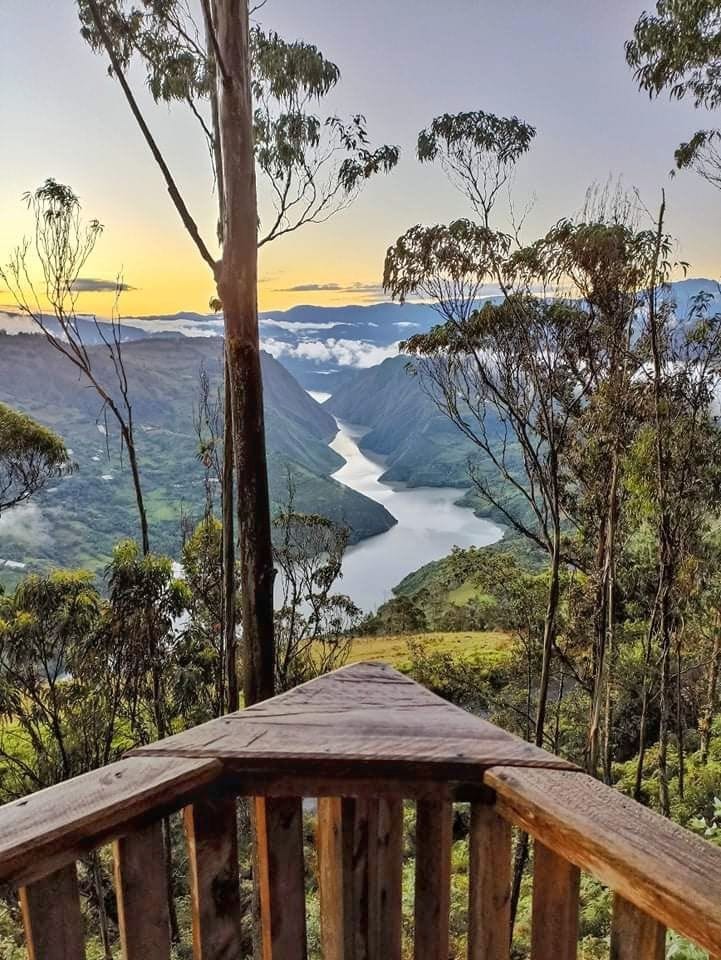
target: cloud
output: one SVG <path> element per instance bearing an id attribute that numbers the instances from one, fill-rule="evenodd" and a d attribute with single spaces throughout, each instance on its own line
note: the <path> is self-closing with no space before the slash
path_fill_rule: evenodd
<path id="1" fill-rule="evenodd" d="M 387 346 L 381 346 L 362 340 L 357 341 L 348 339 L 308 340 L 294 344 L 270 338 L 263 341 L 263 348 L 276 358 L 285 357 L 325 364 L 330 363 L 340 366 L 363 368 L 374 366 L 386 359 L 398 355 L 398 342 Z"/>
<path id="2" fill-rule="evenodd" d="M 30 547 L 46 546 L 52 542 L 51 524 L 37 504 L 33 502 L 26 502 L 4 512 L 0 518 L 0 533 L 3 539 L 13 540 L 15 544 Z M 8 559 L 7 555 L 4 559 Z"/>
<path id="3" fill-rule="evenodd" d="M 328 330 L 338 326 L 345 325 L 339 321 L 327 322 L 311 322 L 289 321 L 260 317 L 260 323 L 265 326 L 274 327 L 289 332 L 316 332 L 322 330 Z"/>
<path id="4" fill-rule="evenodd" d="M 273 292 L 282 293 L 323 292 L 332 292 L 359 295 L 365 298 L 376 299 L 384 296 L 383 286 L 375 282 L 356 282 L 344 284 L 336 282 L 310 282 L 294 285 L 290 287 L 277 289 Z"/>
<path id="5" fill-rule="evenodd" d="M 291 293 L 296 292 L 320 292 L 339 291 L 343 288 L 337 283 L 303 283 L 285 288 L 276 289 L 275 292 Z"/>
<path id="6" fill-rule="evenodd" d="M 418 323 L 410 321 L 394 321 L 394 325 L 400 328 L 406 328 L 419 327 Z"/>
<path id="7" fill-rule="evenodd" d="M 73 291 L 79 293 L 89 293 L 114 292 L 118 291 L 123 292 L 135 290 L 136 288 L 118 280 L 107 280 L 95 278 L 79 278 L 72 286 Z"/>

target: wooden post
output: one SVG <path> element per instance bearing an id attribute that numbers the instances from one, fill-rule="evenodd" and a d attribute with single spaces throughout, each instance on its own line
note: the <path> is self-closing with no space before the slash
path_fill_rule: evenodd
<path id="1" fill-rule="evenodd" d="M 167 886 L 165 868 L 165 851 L 162 822 L 158 821 L 114 842 L 115 883 L 118 909 L 118 920 L 123 960 L 170 960 L 170 943 Z"/>
<path id="2" fill-rule="evenodd" d="M 610 955 L 611 960 L 664 960 L 666 928 L 617 894 L 614 899 Z"/>
<path id="3" fill-rule="evenodd" d="M 305 887 L 303 848 L 303 821 L 302 800 L 298 798 L 257 797 L 255 801 L 255 827 L 257 832 L 258 870 L 262 932 L 263 960 L 307 960 Z"/>
<path id="4" fill-rule="evenodd" d="M 76 868 L 74 863 L 42 879 L 20 889 L 20 898 L 29 960 L 85 960 L 85 947 Z"/>
<path id="5" fill-rule="evenodd" d="M 510 952 L 511 841 L 511 828 L 507 821 L 497 814 L 492 804 L 479 802 L 471 805 L 471 829 L 469 843 L 469 937 L 468 960 L 508 960 Z"/>
<path id="6" fill-rule="evenodd" d="M 452 806 L 442 791 L 417 800 L 416 848 L 415 913 L 415 960 L 448 960 L 452 824 Z"/>
<path id="7" fill-rule="evenodd" d="M 210 793 L 184 810 L 190 872 L 193 930 L 193 947 L 195 960 L 241 960 L 241 925 L 237 838 L 237 815 L 235 798 L 227 794 Z"/>
<path id="8" fill-rule="evenodd" d="M 580 880 L 580 870 L 536 840 L 534 847 L 534 879 L 533 884 L 531 960 L 575 960 L 577 953 L 578 929 L 578 903 Z"/>

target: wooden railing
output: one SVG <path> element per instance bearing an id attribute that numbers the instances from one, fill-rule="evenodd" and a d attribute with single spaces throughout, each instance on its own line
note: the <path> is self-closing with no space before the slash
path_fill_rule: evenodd
<path id="1" fill-rule="evenodd" d="M 534 843 L 532 960 L 567 960 L 577 955 L 580 870 L 593 874 L 615 892 L 610 950 L 614 960 L 661 960 L 667 926 L 721 957 L 721 851 L 585 775 L 575 767 L 451 706 L 386 666 L 364 663 L 337 672 L 270 701 L 139 750 L 122 761 L 0 808 L 0 882 L 18 885 L 29 957 L 33 960 L 78 960 L 86 954 L 75 860 L 112 840 L 122 956 L 129 960 L 168 960 L 170 950 L 162 820 L 171 812 L 183 809 L 190 879 L 195 960 L 241 960 L 241 910 L 237 842 L 237 798 L 253 798 L 256 835 L 256 867 L 264 960 L 305 960 L 307 952 L 302 798 L 317 798 L 317 850 L 323 953 L 325 960 L 399 960 L 402 954 L 402 866 L 403 800 L 416 803 L 414 960 L 448 960 L 453 803 L 470 802 L 468 960 L 508 960 L 512 825 L 530 833 Z"/>

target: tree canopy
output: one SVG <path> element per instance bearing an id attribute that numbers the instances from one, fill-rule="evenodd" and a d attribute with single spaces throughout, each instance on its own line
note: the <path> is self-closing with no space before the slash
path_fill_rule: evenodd
<path id="1" fill-rule="evenodd" d="M 69 454 L 61 438 L 26 415 L 0 402 L 0 514 L 6 509 L 26 500 L 45 486 L 49 480 L 60 475 L 69 465 Z"/>

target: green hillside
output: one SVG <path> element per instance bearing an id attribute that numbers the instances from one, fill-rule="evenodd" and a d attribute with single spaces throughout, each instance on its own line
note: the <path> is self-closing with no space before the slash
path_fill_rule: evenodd
<path id="1" fill-rule="evenodd" d="M 57 430 L 72 450 L 78 471 L 50 487 L 27 508 L 6 513 L 0 525 L 0 559 L 26 563 L 30 569 L 42 569 L 54 564 L 85 566 L 99 572 L 107 562 L 114 541 L 138 533 L 129 473 L 121 458 L 115 426 L 105 418 L 96 394 L 81 380 L 74 368 L 39 336 L 0 336 L 0 399 L 33 415 L 37 420 Z M 181 540 L 180 513 L 200 514 L 204 497 L 203 471 L 196 458 L 197 442 L 193 426 L 193 409 L 198 405 L 198 373 L 204 367 L 214 387 L 220 380 L 222 343 L 216 338 L 161 337 L 126 343 L 124 349 L 154 549 L 177 556 Z M 317 404 L 280 364 L 264 354 L 263 368 L 272 498 L 276 506 L 286 498 L 288 470 L 296 481 L 296 506 L 302 511 L 319 512 L 351 526 L 354 541 L 388 529 L 395 521 L 383 507 L 329 478 L 343 460 L 326 445 L 336 432 L 333 417 Z M 106 348 L 89 347 L 94 366 L 102 383 L 114 383 Z M 1 582 L 12 583 L 18 572 L 0 569 Z"/>
<path id="2" fill-rule="evenodd" d="M 364 450 L 387 457 L 387 469 L 382 479 L 388 482 L 404 482 L 412 486 L 468 486 L 468 459 L 477 457 L 478 451 L 438 410 L 431 399 L 423 390 L 417 377 L 409 374 L 407 357 L 397 356 L 386 360 L 379 365 L 359 372 L 348 382 L 342 384 L 324 406 L 340 419 L 371 428 L 360 442 Z"/>

